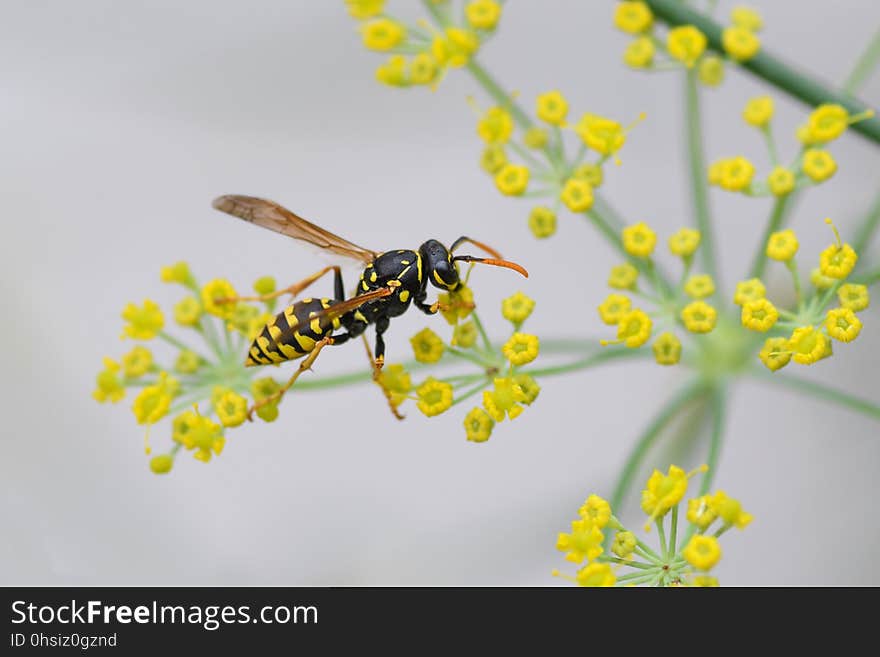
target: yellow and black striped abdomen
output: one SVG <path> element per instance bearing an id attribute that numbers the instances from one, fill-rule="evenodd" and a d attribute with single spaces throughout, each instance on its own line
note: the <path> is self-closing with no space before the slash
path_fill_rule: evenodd
<path id="1" fill-rule="evenodd" d="M 266 324 L 251 344 L 244 366 L 255 366 L 272 364 L 300 358 L 313 350 L 317 342 L 340 327 L 339 317 L 315 317 L 318 313 L 332 306 L 335 302 L 331 299 L 323 298 L 319 299 L 307 298 L 287 307 Z"/>

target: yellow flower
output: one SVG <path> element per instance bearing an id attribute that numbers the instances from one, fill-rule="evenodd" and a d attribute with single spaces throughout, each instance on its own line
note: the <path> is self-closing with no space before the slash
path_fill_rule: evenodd
<path id="1" fill-rule="evenodd" d="M 383 388 L 389 393 L 391 403 L 395 408 L 401 405 L 408 397 L 409 393 L 412 389 L 411 377 L 402 364 L 391 364 L 384 367 L 379 375 L 379 381 Z"/>
<path id="2" fill-rule="evenodd" d="M 453 387 L 448 383 L 436 380 L 430 377 L 417 388 L 416 393 L 418 397 L 417 407 L 422 413 L 428 417 L 436 416 L 446 411 L 451 407 L 453 400 Z"/>
<path id="3" fill-rule="evenodd" d="M 802 164 L 802 169 L 805 174 L 815 182 L 822 182 L 828 179 L 834 175 L 837 169 L 837 165 L 831 154 L 824 150 L 812 148 L 806 151 L 803 155 Z"/>
<path id="4" fill-rule="evenodd" d="M 759 353 L 759 357 L 763 364 L 771 371 L 776 371 L 787 365 L 791 359 L 791 351 L 789 348 L 787 339 L 782 337 L 776 337 L 767 339 Z"/>
<path id="5" fill-rule="evenodd" d="M 470 56 L 476 52 L 479 46 L 479 40 L 474 32 L 456 27 L 450 27 L 445 30 L 445 35 L 435 37 L 432 43 L 432 53 L 440 65 L 447 65 L 454 68 L 463 67 L 469 62 Z"/>
<path id="6" fill-rule="evenodd" d="M 646 313 L 639 309 L 635 309 L 623 315 L 619 321 L 617 334 L 618 342 L 622 341 L 629 348 L 638 348 L 647 342 L 650 337 L 652 328 L 652 322 Z"/>
<path id="7" fill-rule="evenodd" d="M 579 513 L 580 517 L 585 520 L 590 520 L 597 528 L 602 529 L 607 525 L 611 518 L 611 508 L 609 503 L 601 497 L 592 493 L 580 508 Z"/>
<path id="8" fill-rule="evenodd" d="M 820 271 L 822 275 L 831 278 L 840 280 L 844 279 L 850 274 L 858 259 L 858 256 L 852 247 L 848 244 L 832 244 L 821 252 L 820 257 Z"/>
<path id="9" fill-rule="evenodd" d="M 455 290 L 448 293 L 442 293 L 438 295 L 438 301 L 443 307 L 442 314 L 448 323 L 451 325 L 457 324 L 459 320 L 464 319 L 470 315 L 475 307 L 473 289 L 461 283 Z"/>
<path id="10" fill-rule="evenodd" d="M 137 378 L 149 371 L 153 363 L 153 357 L 151 352 L 146 348 L 138 345 L 122 357 L 122 365 L 125 376 L 129 378 Z"/>
<path id="11" fill-rule="evenodd" d="M 772 118 L 774 113 L 774 103 L 772 98 L 768 96 L 761 96 L 750 99 L 743 110 L 743 119 L 749 124 L 756 127 L 762 128 L 767 126 Z"/>
<path id="12" fill-rule="evenodd" d="M 624 249 L 631 255 L 638 257 L 649 257 L 655 248 L 656 242 L 656 235 L 652 229 L 643 222 L 624 228 L 622 232 L 622 238 Z"/>
<path id="13" fill-rule="evenodd" d="M 413 336 L 410 340 L 414 353 L 415 358 L 418 362 L 427 363 L 434 363 L 440 360 L 444 352 L 445 347 L 441 338 L 429 328 L 425 328 Z"/>
<path id="14" fill-rule="evenodd" d="M 701 299 L 712 295 L 715 291 L 714 281 L 710 275 L 706 274 L 691 276 L 686 282 L 684 286 L 685 293 L 692 298 L 697 299 Z"/>
<path id="15" fill-rule="evenodd" d="M 724 161 L 724 163 L 719 172 L 720 177 L 718 184 L 724 189 L 731 191 L 742 191 L 747 189 L 751 183 L 755 173 L 755 169 L 751 162 L 744 157 L 738 156 Z"/>
<path id="16" fill-rule="evenodd" d="M 767 242 L 766 253 L 767 257 L 779 261 L 785 262 L 791 260 L 797 252 L 799 245 L 796 235 L 790 228 L 779 232 L 772 233 Z"/>
<path id="17" fill-rule="evenodd" d="M 788 341 L 787 346 L 795 362 L 802 364 L 812 364 L 825 357 L 828 346 L 828 339 L 825 334 L 811 326 L 805 326 L 795 329 Z"/>
<path id="18" fill-rule="evenodd" d="M 705 35 L 693 25 L 683 25 L 670 30 L 667 36 L 667 49 L 671 57 L 683 63 L 690 69 L 706 49 L 707 41 Z"/>
<path id="19" fill-rule="evenodd" d="M 514 383 L 520 387 L 525 397 L 522 403 L 527 405 L 531 405 L 539 395 L 541 389 L 537 382 L 528 374 L 521 373 L 514 376 L 513 379 Z"/>
<path id="20" fill-rule="evenodd" d="M 716 55 L 709 54 L 702 58 L 698 67 L 698 76 L 701 83 L 707 86 L 713 87 L 718 85 L 724 80 L 724 60 Z"/>
<path id="21" fill-rule="evenodd" d="M 821 104 L 811 114 L 808 120 L 807 127 L 813 141 L 817 143 L 826 143 L 834 140 L 841 136 L 848 126 L 850 121 L 850 115 L 845 108 L 837 104 Z"/>
<path id="22" fill-rule="evenodd" d="M 765 332 L 769 330 L 774 326 L 778 319 L 778 312 L 774 305 L 765 298 L 755 300 L 746 302 L 742 307 L 741 320 L 743 326 L 752 330 L 760 332 Z"/>
<path id="23" fill-rule="evenodd" d="M 389 86 L 405 86 L 407 83 L 406 68 L 406 60 L 404 56 L 400 55 L 394 55 L 376 69 L 375 76 L 378 81 Z"/>
<path id="24" fill-rule="evenodd" d="M 220 397 L 214 405 L 218 418 L 224 427 L 235 427 L 241 425 L 247 418 L 247 410 L 248 404 L 247 399 L 232 391 L 227 391 Z"/>
<path id="25" fill-rule="evenodd" d="M 761 15 L 755 10 L 746 6 L 738 6 L 733 8 L 730 14 L 732 24 L 737 27 L 743 28 L 753 32 L 757 32 L 761 30 L 763 26 L 763 21 Z"/>
<path id="26" fill-rule="evenodd" d="M 712 536 L 706 536 L 697 534 L 692 537 L 682 552 L 682 556 L 695 568 L 699 570 L 708 571 L 717 564 L 721 557 L 721 548 L 716 538 Z"/>
<path id="27" fill-rule="evenodd" d="M 125 397 L 125 388 L 119 376 L 120 365 L 115 361 L 107 357 L 103 358 L 104 369 L 96 376 L 96 388 L 92 394 L 93 398 L 98 402 L 103 403 L 109 400 L 112 403 L 116 403 Z"/>
<path id="28" fill-rule="evenodd" d="M 176 383 L 173 379 L 169 379 L 166 374 L 161 373 L 159 383 L 143 388 L 133 402 L 133 411 L 138 424 L 153 424 L 163 417 L 167 413 L 175 391 Z"/>
<path id="29" fill-rule="evenodd" d="M 553 90 L 537 96 L 536 107 L 536 115 L 542 120 L 550 124 L 560 126 L 565 124 L 568 112 L 568 103 L 564 96 L 557 90 Z"/>
<path id="30" fill-rule="evenodd" d="M 705 495 L 688 501 L 687 514 L 687 520 L 691 523 L 698 527 L 701 531 L 705 531 L 717 517 L 717 513 L 712 505 L 712 497 Z"/>
<path id="31" fill-rule="evenodd" d="M 811 271 L 810 276 L 811 283 L 819 290 L 827 290 L 839 282 L 837 280 L 823 275 L 820 268 L 816 267 Z"/>
<path id="32" fill-rule="evenodd" d="M 638 1 L 623 1 L 616 4 L 614 15 L 614 25 L 622 31 L 631 34 L 639 34 L 647 31 L 651 28 L 653 21 L 653 16 L 651 10 L 644 2 Z"/>
<path id="33" fill-rule="evenodd" d="M 252 287 L 255 293 L 259 295 L 267 295 L 276 291 L 276 281 L 274 277 L 270 276 L 264 276 L 255 280 Z"/>
<path id="34" fill-rule="evenodd" d="M 349 14 L 354 18 L 358 20 L 362 20 L 373 17 L 382 13 L 384 8 L 385 0 L 345 0 Z"/>
<path id="35" fill-rule="evenodd" d="M 493 145 L 498 145 L 506 143 L 509 139 L 513 131 L 514 125 L 512 117 L 508 111 L 499 107 L 493 107 L 486 111 L 477 124 L 477 131 L 480 138 L 488 144 Z"/>
<path id="36" fill-rule="evenodd" d="M 164 317 L 159 306 L 151 300 L 145 299 L 142 308 L 133 303 L 127 304 L 123 310 L 121 316 L 127 323 L 123 328 L 122 336 L 138 340 L 149 340 L 153 338 L 160 332 L 164 325 Z"/>
<path id="37" fill-rule="evenodd" d="M 534 207 L 529 215 L 528 224 L 529 228 L 534 236 L 539 239 L 543 239 L 552 236 L 556 231 L 556 215 L 552 209 L 542 206 Z"/>
<path id="38" fill-rule="evenodd" d="M 727 163 L 727 159 L 720 159 L 709 165 L 707 173 L 707 180 L 710 185 L 720 185 L 721 179 L 721 173 Z"/>
<path id="39" fill-rule="evenodd" d="M 439 72 L 438 65 L 432 54 L 427 52 L 423 52 L 414 56 L 409 65 L 409 75 L 410 79 L 413 84 L 427 85 L 435 81 Z"/>
<path id="40" fill-rule="evenodd" d="M 826 329 L 831 337 L 842 342 L 850 342 L 857 338 L 862 328 L 862 323 L 852 310 L 848 308 L 836 308 L 828 311 L 825 324 Z"/>
<path id="41" fill-rule="evenodd" d="M 237 303 L 232 302 L 220 303 L 224 300 L 233 298 L 237 296 L 235 289 L 229 281 L 225 279 L 215 279 L 206 284 L 201 291 L 201 301 L 204 311 L 223 319 L 228 320 L 234 315 Z"/>
<path id="42" fill-rule="evenodd" d="M 517 196 L 522 194 L 526 189 L 528 185 L 530 174 L 529 169 L 525 166 L 521 165 L 507 164 L 496 174 L 495 181 L 497 188 L 505 195 Z"/>
<path id="43" fill-rule="evenodd" d="M 183 374 L 191 374 L 196 372 L 202 364 L 199 356 L 191 350 L 182 350 L 179 353 L 175 361 L 174 370 Z"/>
<path id="44" fill-rule="evenodd" d="M 616 576 L 608 563 L 591 563 L 579 570 L 576 576 L 577 582 L 581 587 L 613 587 L 617 581 Z"/>
<path id="45" fill-rule="evenodd" d="M 717 319 L 717 311 L 711 306 L 701 301 L 694 301 L 683 308 L 681 312 L 681 318 L 687 330 L 694 333 L 707 333 L 712 331 L 715 327 Z"/>
<path id="46" fill-rule="evenodd" d="M 623 316 L 631 310 L 631 302 L 629 298 L 623 295 L 611 293 L 607 296 L 603 303 L 598 306 L 598 310 L 601 320 L 608 325 L 617 325 Z"/>
<path id="47" fill-rule="evenodd" d="M 388 18 L 379 18 L 370 21 L 363 26 L 362 31 L 364 46 L 368 49 L 376 51 L 388 51 L 394 48 L 403 42 L 406 37 L 406 30 L 404 26 Z"/>
<path id="48" fill-rule="evenodd" d="M 173 457 L 167 453 L 162 455 L 158 455 L 152 458 L 149 465 L 152 472 L 156 474 L 165 474 L 171 471 L 173 464 Z"/>
<path id="49" fill-rule="evenodd" d="M 741 503 L 737 500 L 728 496 L 724 491 L 719 490 L 711 497 L 711 504 L 713 509 L 725 524 L 729 526 L 734 526 L 739 529 L 743 529 L 752 522 L 753 518 L 751 514 L 745 512 L 742 508 Z"/>
<path id="50" fill-rule="evenodd" d="M 671 465 L 666 475 L 655 469 L 647 482 L 646 487 L 642 492 L 641 508 L 650 517 L 651 521 L 664 515 L 681 501 L 687 490 L 689 474 L 679 467 Z"/>
<path id="51" fill-rule="evenodd" d="M 841 286 L 838 291 L 838 298 L 842 307 L 851 309 L 857 313 L 868 308 L 870 300 L 868 289 L 865 285 L 848 283 Z"/>
<path id="52" fill-rule="evenodd" d="M 719 585 L 718 579 L 714 577 L 705 575 L 694 576 L 691 582 L 690 586 L 695 587 L 718 587 Z"/>
<path id="53" fill-rule="evenodd" d="M 626 65 L 635 69 L 641 69 L 649 67 L 653 61 L 655 53 L 655 46 L 650 37 L 643 36 L 635 39 L 628 44 L 623 55 L 623 60 Z"/>
<path id="54" fill-rule="evenodd" d="M 585 113 L 573 130 L 581 137 L 586 146 L 603 155 L 610 155 L 616 152 L 624 145 L 626 138 L 626 132 L 621 124 L 613 120 L 593 114 Z"/>
<path id="55" fill-rule="evenodd" d="M 742 27 L 733 26 L 725 29 L 722 34 L 722 44 L 725 51 L 732 58 L 740 62 L 748 60 L 752 58 L 759 52 L 761 45 L 760 40 L 755 33 Z"/>
<path id="56" fill-rule="evenodd" d="M 627 559 L 633 552 L 637 544 L 637 538 L 631 531 L 618 531 L 615 535 L 611 548 L 611 552 L 621 559 Z"/>
<path id="57" fill-rule="evenodd" d="M 502 9 L 500 4 L 494 0 L 474 0 L 465 6 L 465 15 L 471 26 L 477 29 L 487 30 L 491 30 L 495 28 L 500 18 Z"/>
<path id="58" fill-rule="evenodd" d="M 489 415 L 482 409 L 475 407 L 466 416 L 463 423 L 466 431 L 466 437 L 468 441 L 480 443 L 487 441 L 490 437 L 495 423 Z"/>
<path id="59" fill-rule="evenodd" d="M 508 162 L 506 154 L 502 146 L 498 145 L 489 145 L 483 151 L 480 162 L 481 168 L 488 173 L 494 174 L 501 170 Z"/>
<path id="60" fill-rule="evenodd" d="M 162 282 L 171 283 L 177 283 L 185 285 L 194 285 L 194 279 L 188 265 L 185 261 L 180 261 L 172 265 L 161 267 L 160 275 Z"/>
<path id="61" fill-rule="evenodd" d="M 575 168 L 572 174 L 573 178 L 584 180 L 594 189 L 600 187 L 603 181 L 603 173 L 602 169 L 598 164 L 592 163 L 584 163 Z"/>
<path id="62" fill-rule="evenodd" d="M 528 148 L 536 150 L 544 148 L 548 144 L 549 136 L 547 130 L 539 126 L 532 126 L 523 134 L 523 142 Z"/>
<path id="63" fill-rule="evenodd" d="M 753 278 L 745 281 L 738 282 L 735 289 L 734 303 L 741 306 L 750 301 L 765 298 L 766 292 L 765 286 L 759 278 Z"/>
<path id="64" fill-rule="evenodd" d="M 493 391 L 483 391 L 483 404 L 486 411 L 495 421 L 500 422 L 504 420 L 505 416 L 512 420 L 519 416 L 523 410 L 519 403 L 526 403 L 527 397 L 521 386 L 513 378 L 507 378 L 495 378 Z"/>
<path id="65" fill-rule="evenodd" d="M 670 237 L 668 242 L 670 251 L 675 255 L 685 258 L 691 257 L 699 246 L 701 238 L 701 233 L 697 230 L 686 228 L 682 228 L 675 233 Z"/>
<path id="66" fill-rule="evenodd" d="M 609 274 L 608 284 L 612 289 L 629 290 L 634 289 L 638 278 L 638 271 L 636 267 L 629 263 L 613 266 Z"/>
<path id="67" fill-rule="evenodd" d="M 470 348 L 475 344 L 478 330 L 473 320 L 457 325 L 454 329 L 451 344 L 454 346 L 459 346 L 465 348 Z"/>
<path id="68" fill-rule="evenodd" d="M 565 553 L 564 559 L 579 564 L 585 560 L 589 562 L 597 558 L 603 551 L 602 543 L 604 536 L 600 528 L 590 519 L 572 520 L 571 527 L 571 534 L 559 533 L 556 546 L 558 550 Z"/>
<path id="69" fill-rule="evenodd" d="M 503 317 L 516 325 L 522 324 L 531 314 L 535 305 L 535 301 L 520 291 L 503 300 L 501 312 Z"/>
<path id="70" fill-rule="evenodd" d="M 654 342 L 652 347 L 656 362 L 661 365 L 672 365 L 677 364 L 680 360 L 682 346 L 680 341 L 675 335 L 670 332 L 663 332 Z"/>
<path id="71" fill-rule="evenodd" d="M 566 182 L 560 196 L 563 203 L 573 212 L 586 212 L 592 207 L 594 199 L 592 186 L 584 180 L 576 178 L 569 178 Z"/>
<path id="72" fill-rule="evenodd" d="M 186 411 L 175 418 L 172 424 L 172 437 L 174 441 L 179 443 L 189 450 L 195 450 L 193 455 L 198 461 L 209 462 L 213 454 L 219 455 L 225 444 L 221 426 L 209 419 L 191 411 Z"/>
<path id="73" fill-rule="evenodd" d="M 778 197 L 786 195 L 794 189 L 796 182 L 795 174 L 789 169 L 783 166 L 775 166 L 767 178 L 767 183 L 770 190 L 773 195 Z"/>
<path id="74" fill-rule="evenodd" d="M 539 341 L 538 336 L 516 332 L 512 336 L 502 347 L 502 352 L 511 364 L 518 366 L 527 364 L 535 360 L 539 352 Z"/>

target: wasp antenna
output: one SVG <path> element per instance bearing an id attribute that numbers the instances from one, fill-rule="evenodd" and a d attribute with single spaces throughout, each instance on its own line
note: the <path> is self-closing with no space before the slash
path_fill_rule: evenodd
<path id="1" fill-rule="evenodd" d="M 494 259 L 479 258 L 467 255 L 453 257 L 453 261 L 458 261 L 478 263 L 502 267 L 514 270 L 527 278 L 529 277 L 527 270 L 519 264 L 510 261 L 499 259 Z"/>

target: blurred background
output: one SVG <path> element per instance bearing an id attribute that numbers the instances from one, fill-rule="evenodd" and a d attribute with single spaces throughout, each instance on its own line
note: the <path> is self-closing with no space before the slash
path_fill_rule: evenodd
<path id="1" fill-rule="evenodd" d="M 520 288 L 539 301 L 527 330 L 546 337 L 604 336 L 595 314 L 614 255 L 582 219 L 562 213 L 556 237 L 537 243 L 526 228 L 530 202 L 501 197 L 478 165 L 481 148 L 466 95 L 490 104 L 466 73 L 453 70 L 437 91 L 388 89 L 373 81 L 381 57 L 366 51 L 341 1 L 59 1 L 6 3 L 0 28 L 3 225 L 0 258 L 7 374 L 0 379 L 3 419 L 0 584 L 555 585 L 550 569 L 566 566 L 554 543 L 589 492 L 607 493 L 632 443 L 684 374 L 638 362 L 544 380 L 540 399 L 515 422 L 499 425 L 486 445 L 466 443 L 461 424 L 466 407 L 429 420 L 409 406 L 405 423 L 393 421 L 378 391 L 368 386 L 309 392 L 287 398 L 277 422 L 232 430 L 224 453 L 206 466 L 183 454 L 168 477 L 150 474 L 128 398 L 117 406 L 100 406 L 90 397 L 103 355 L 122 355 L 120 310 L 128 302 L 151 297 L 168 306 L 180 292 L 158 282 L 159 267 L 185 258 L 201 281 L 222 275 L 244 290 L 260 274 L 293 283 L 324 263 L 298 244 L 216 213 L 209 204 L 220 193 L 268 196 L 358 243 L 378 250 L 414 247 L 430 236 L 448 242 L 464 232 L 489 242 L 532 271 L 528 282 L 492 268 L 476 270 L 471 280 L 492 334 L 501 339 L 509 329 L 497 310 L 501 299 Z M 726 535 L 718 574 L 723 584 L 880 584 L 876 495 L 880 432 L 877 421 L 773 386 L 749 382 L 733 387 L 718 482 L 756 516 L 748 531 Z M 530 108 L 536 94 L 559 87 L 567 96 L 575 116 L 587 110 L 627 122 L 647 112 L 620 154 L 624 164 L 606 170 L 605 195 L 630 222 L 647 221 L 664 237 L 690 220 L 683 142 L 680 75 L 629 72 L 619 60 L 627 38 L 612 28 L 612 1 L 507 2 L 498 36 L 480 52 L 480 61 Z M 765 45 L 832 84 L 839 84 L 880 23 L 880 10 L 873 0 L 755 4 L 765 15 Z M 803 195 L 793 218 L 805 257 L 815 258 L 831 237 L 821 218 L 833 216 L 846 236 L 878 189 L 878 149 L 851 132 L 831 148 L 841 168 L 833 181 Z M 734 70 L 719 89 L 704 90 L 708 159 L 744 154 L 765 173 L 769 166 L 759 134 L 739 119 L 747 98 L 769 91 L 777 101 L 776 130 L 785 159 L 795 152 L 794 130 L 808 110 Z M 818 365 L 792 370 L 880 403 L 878 314 L 867 312 L 861 338 Z M 742 277 L 769 210 L 768 202 L 713 191 L 726 285 Z M 445 323 L 412 312 L 394 322 L 388 336 L 391 362 L 410 357 L 409 336 L 428 324 L 440 331 Z M 313 377 L 366 367 L 361 348 L 325 351 Z M 423 14 L 420 3 L 389 0 L 389 10 L 407 20 Z M 164 423 L 152 431 L 155 450 L 167 448 L 170 429 Z M 871 103 L 880 101 L 879 74 L 860 94 Z M 769 268 L 783 290 L 788 284 L 781 267 Z M 736 3 L 720 2 L 720 17 Z"/>

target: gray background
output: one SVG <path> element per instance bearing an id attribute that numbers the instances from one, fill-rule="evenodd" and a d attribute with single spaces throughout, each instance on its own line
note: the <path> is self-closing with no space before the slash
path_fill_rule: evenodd
<path id="1" fill-rule="evenodd" d="M 466 94 L 487 102 L 467 75 L 453 71 L 437 92 L 388 90 L 372 80 L 380 58 L 364 51 L 341 2 L 6 1 L 0 28 L 3 236 L 0 247 L 7 374 L 1 378 L 3 413 L 0 584 L 553 584 L 549 569 L 566 566 L 553 544 L 588 492 L 606 492 L 633 439 L 683 374 L 638 363 L 544 381 L 541 399 L 516 422 L 500 425 L 488 445 L 465 443 L 459 410 L 428 421 L 411 407 L 406 423 L 394 422 L 371 387 L 302 394 L 285 402 L 280 422 L 232 431 L 224 454 L 207 467 L 183 457 L 168 478 L 149 474 L 128 399 L 117 407 L 99 406 L 89 398 L 102 355 L 121 355 L 119 311 L 126 302 L 148 296 L 171 303 L 179 292 L 158 282 L 158 267 L 185 257 L 202 280 L 225 275 L 243 289 L 259 274 L 293 281 L 323 262 L 298 245 L 216 214 L 209 201 L 220 193 L 248 193 L 272 197 L 355 241 L 379 249 L 414 246 L 430 235 L 447 241 L 464 232 L 486 239 L 528 266 L 534 275 L 524 283 L 501 271 L 479 270 L 473 280 L 495 336 L 508 329 L 493 308 L 518 287 L 540 300 L 528 329 L 546 337 L 602 335 L 593 307 L 604 297 L 606 269 L 617 260 L 581 219 L 563 214 L 557 239 L 536 244 L 524 226 L 529 202 L 502 198 L 476 165 L 480 148 Z M 876 473 L 880 447 L 876 421 L 763 384 L 748 383 L 734 389 L 718 484 L 741 499 L 757 518 L 747 532 L 725 536 L 718 574 L 726 584 L 879 584 Z M 687 222 L 688 200 L 681 140 L 681 83 L 676 74 L 639 75 L 618 63 L 626 38 L 611 27 L 611 1 L 509 2 L 498 37 L 480 59 L 530 105 L 535 94 L 558 86 L 568 95 L 575 114 L 591 111 L 628 121 L 644 110 L 648 115 L 622 152 L 623 167 L 609 167 L 604 193 L 632 221 L 647 220 L 665 235 Z M 774 50 L 830 81 L 839 82 L 879 23 L 873 0 L 837 2 L 761 2 L 767 25 L 764 37 Z M 821 218 L 831 215 L 846 233 L 877 189 L 877 148 L 850 134 L 832 147 L 841 169 L 832 183 L 807 193 L 794 218 L 805 256 L 814 258 L 830 238 Z M 734 71 L 721 89 L 705 92 L 709 158 L 744 153 L 768 170 L 762 142 L 737 118 L 745 99 L 766 89 Z M 880 359 L 876 312 L 868 312 L 862 337 L 819 366 L 792 370 L 880 402 L 875 375 Z M 769 204 L 715 192 L 714 196 L 727 283 L 742 275 Z M 796 149 L 791 134 L 806 110 L 776 95 L 776 124 L 784 154 Z M 395 321 L 390 336 L 390 359 L 408 358 L 408 336 L 425 325 L 444 326 L 420 315 Z M 359 347 L 327 352 L 315 376 L 364 366 Z M 389 2 L 396 14 L 409 18 L 422 14 L 416 2 Z M 864 88 L 865 99 L 880 100 L 880 75 Z M 167 445 L 164 425 L 154 431 L 153 445 Z"/>

